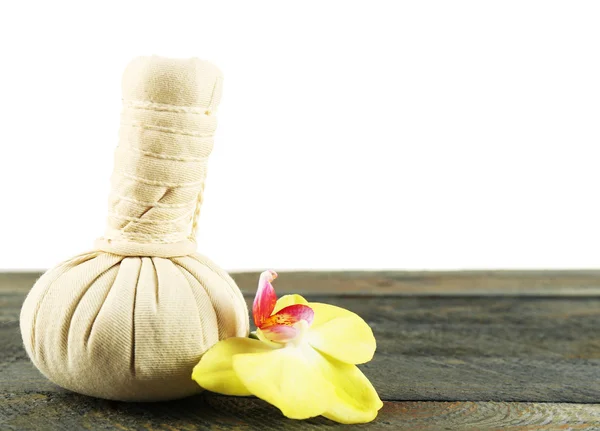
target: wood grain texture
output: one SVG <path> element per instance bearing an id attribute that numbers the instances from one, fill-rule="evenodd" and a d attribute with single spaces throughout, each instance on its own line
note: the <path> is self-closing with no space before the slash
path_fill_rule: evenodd
<path id="1" fill-rule="evenodd" d="M 385 400 L 436 400 L 570 402 L 595 402 L 600 400 L 600 338 L 597 331 L 600 326 L 600 298 L 534 298 L 450 297 L 428 298 L 406 297 L 332 297 L 318 297 L 318 300 L 353 310 L 363 317 L 373 329 L 378 343 L 377 353 L 373 361 L 361 367 Z M 33 391 L 40 383 L 22 348 L 17 319 L 0 319 L 0 339 L 4 342 L 0 354 L 0 387 L 13 392 L 20 389 Z M 9 299 L 16 304 L 22 302 L 22 293 L 19 299 Z"/>
<path id="2" fill-rule="evenodd" d="M 355 427 L 378 430 L 507 429 L 511 430 L 600 429 L 600 406 L 595 404 L 600 398 L 600 296 L 467 296 L 463 295 L 418 296 L 393 293 L 353 294 L 351 288 L 344 293 L 328 294 L 324 291 L 298 289 L 309 299 L 338 305 L 358 313 L 371 325 L 379 343 L 375 360 L 361 367 L 387 403 L 375 423 Z M 67 392 L 47 381 L 30 363 L 22 347 L 18 324 L 19 308 L 36 275 L 0 275 L 0 430 L 58 429 L 185 430 L 216 429 L 344 429 L 348 427 L 319 418 L 298 422 L 285 419 L 272 407 L 257 399 L 225 397 L 207 394 L 172 403 L 130 404 L 94 399 Z M 332 284 L 346 288 L 351 276 Z M 556 277 L 569 286 L 567 276 Z M 251 303 L 253 291 L 248 290 L 247 301 Z M 289 286 L 303 284 L 299 278 Z M 323 275 L 330 281 L 332 274 Z"/>
<path id="3" fill-rule="evenodd" d="M 540 271 L 376 271 L 302 272 L 281 272 L 276 284 L 278 293 L 300 293 L 316 295 L 397 295 L 402 296 L 455 295 L 519 295 L 542 296 L 554 295 L 569 296 L 600 296 L 600 270 Z M 0 285 L 7 289 L 18 290 L 31 287 L 42 272 L 14 273 L 0 273 Z M 243 272 L 231 274 L 245 294 L 255 294 L 259 272 Z"/>
<path id="4" fill-rule="evenodd" d="M 348 425 L 338 424 L 321 417 L 300 421 L 291 420 L 282 416 L 277 409 L 259 399 L 228 397 L 212 394 L 204 394 L 173 402 L 147 404 L 137 403 L 124 403 L 91 398 L 67 392 L 53 393 L 38 392 L 30 394 L 16 394 L 0 395 L 0 426 L 3 431 L 35 431 L 39 430 L 56 431 L 103 430 L 142 431 L 253 430 L 260 431 L 299 430 L 349 430 Z M 600 406 L 580 404 L 483 402 L 386 402 L 377 419 L 373 423 L 351 426 L 353 430 L 426 430 L 430 431 L 449 430 L 478 430 L 482 431 L 501 430 L 515 431 L 536 430 L 600 430 Z"/>

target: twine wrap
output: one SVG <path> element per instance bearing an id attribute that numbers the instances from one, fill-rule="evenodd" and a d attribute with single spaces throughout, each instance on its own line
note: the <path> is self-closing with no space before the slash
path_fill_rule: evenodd
<path id="1" fill-rule="evenodd" d="M 87 395 L 123 401 L 152 401 L 176 399 L 200 392 L 201 388 L 191 380 L 192 369 L 207 350 L 220 340 L 232 337 L 247 337 L 249 329 L 248 311 L 243 295 L 229 275 L 209 259 L 195 252 L 195 233 L 206 173 L 206 163 L 213 144 L 212 138 L 216 125 L 214 113 L 221 94 L 221 74 L 215 66 L 197 59 L 179 60 L 156 57 L 140 57 L 127 66 L 123 79 L 123 110 L 109 204 L 109 213 L 105 236 L 97 241 L 95 250 L 72 257 L 49 270 L 34 284 L 21 309 L 20 326 L 25 348 L 34 365 L 53 382 L 67 389 Z"/>
<path id="2" fill-rule="evenodd" d="M 164 61 L 156 57 L 149 68 L 147 59 L 140 58 L 129 65 L 123 76 L 123 106 L 118 146 L 116 150 L 107 224 L 105 235 L 94 244 L 99 250 L 126 256 L 147 256 L 170 257 L 189 255 L 195 251 L 197 223 L 202 199 L 208 158 L 212 150 L 216 121 L 215 113 L 222 92 L 222 77 L 220 71 L 209 63 L 196 60 L 178 60 L 183 66 L 172 60 Z M 171 91 L 179 86 L 179 91 Z"/>

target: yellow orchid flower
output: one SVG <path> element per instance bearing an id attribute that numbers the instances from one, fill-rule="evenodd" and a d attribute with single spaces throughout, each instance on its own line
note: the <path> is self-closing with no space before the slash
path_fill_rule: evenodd
<path id="1" fill-rule="evenodd" d="M 192 377 L 203 388 L 220 394 L 243 396 L 255 395 L 279 408 L 285 416 L 295 419 L 304 419 L 320 415 L 341 423 L 362 423 L 372 421 L 383 405 L 372 385 L 355 364 L 365 363 L 372 359 L 377 344 L 370 328 L 358 315 L 342 308 L 320 303 L 309 303 L 301 295 L 286 295 L 278 300 L 271 282 L 278 276 L 274 271 L 265 271 L 260 276 L 258 289 L 253 305 L 253 317 L 257 328 L 256 335 L 258 339 L 233 337 L 219 342 L 206 352 L 193 370 Z"/>

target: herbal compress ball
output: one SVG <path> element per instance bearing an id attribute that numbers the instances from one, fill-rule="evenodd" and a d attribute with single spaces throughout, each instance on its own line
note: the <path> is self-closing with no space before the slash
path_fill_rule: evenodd
<path id="1" fill-rule="evenodd" d="M 123 78 L 123 109 L 109 202 L 109 211 L 105 236 L 96 242 L 94 251 L 76 256 L 45 273 L 34 285 L 23 305 L 20 322 L 24 344 L 33 363 L 50 380 L 67 389 L 87 395 L 116 400 L 135 401 L 167 400 L 188 396 L 201 390 L 191 379 L 191 372 L 203 353 L 222 338 L 248 335 L 248 313 L 242 294 L 229 275 L 205 257 L 196 253 L 195 233 L 206 173 L 207 160 L 212 150 L 216 119 L 214 114 L 220 98 L 222 78 L 218 69 L 209 63 L 196 59 L 177 60 L 158 57 L 143 57 L 134 60 L 126 69 Z"/>

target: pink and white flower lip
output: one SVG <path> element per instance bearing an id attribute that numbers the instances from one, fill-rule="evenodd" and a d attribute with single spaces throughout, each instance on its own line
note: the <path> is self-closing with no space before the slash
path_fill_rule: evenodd
<path id="1" fill-rule="evenodd" d="M 310 306 L 302 304 L 294 304 L 283 308 L 274 313 L 277 301 L 277 297 L 271 282 L 277 278 L 277 272 L 270 270 L 262 273 L 259 279 L 258 289 L 253 304 L 253 312 L 254 322 L 256 326 L 265 337 L 270 341 L 280 343 L 286 343 L 295 339 L 302 331 L 298 324 L 304 320 L 308 326 L 313 322 L 314 316 L 314 311 Z"/>

